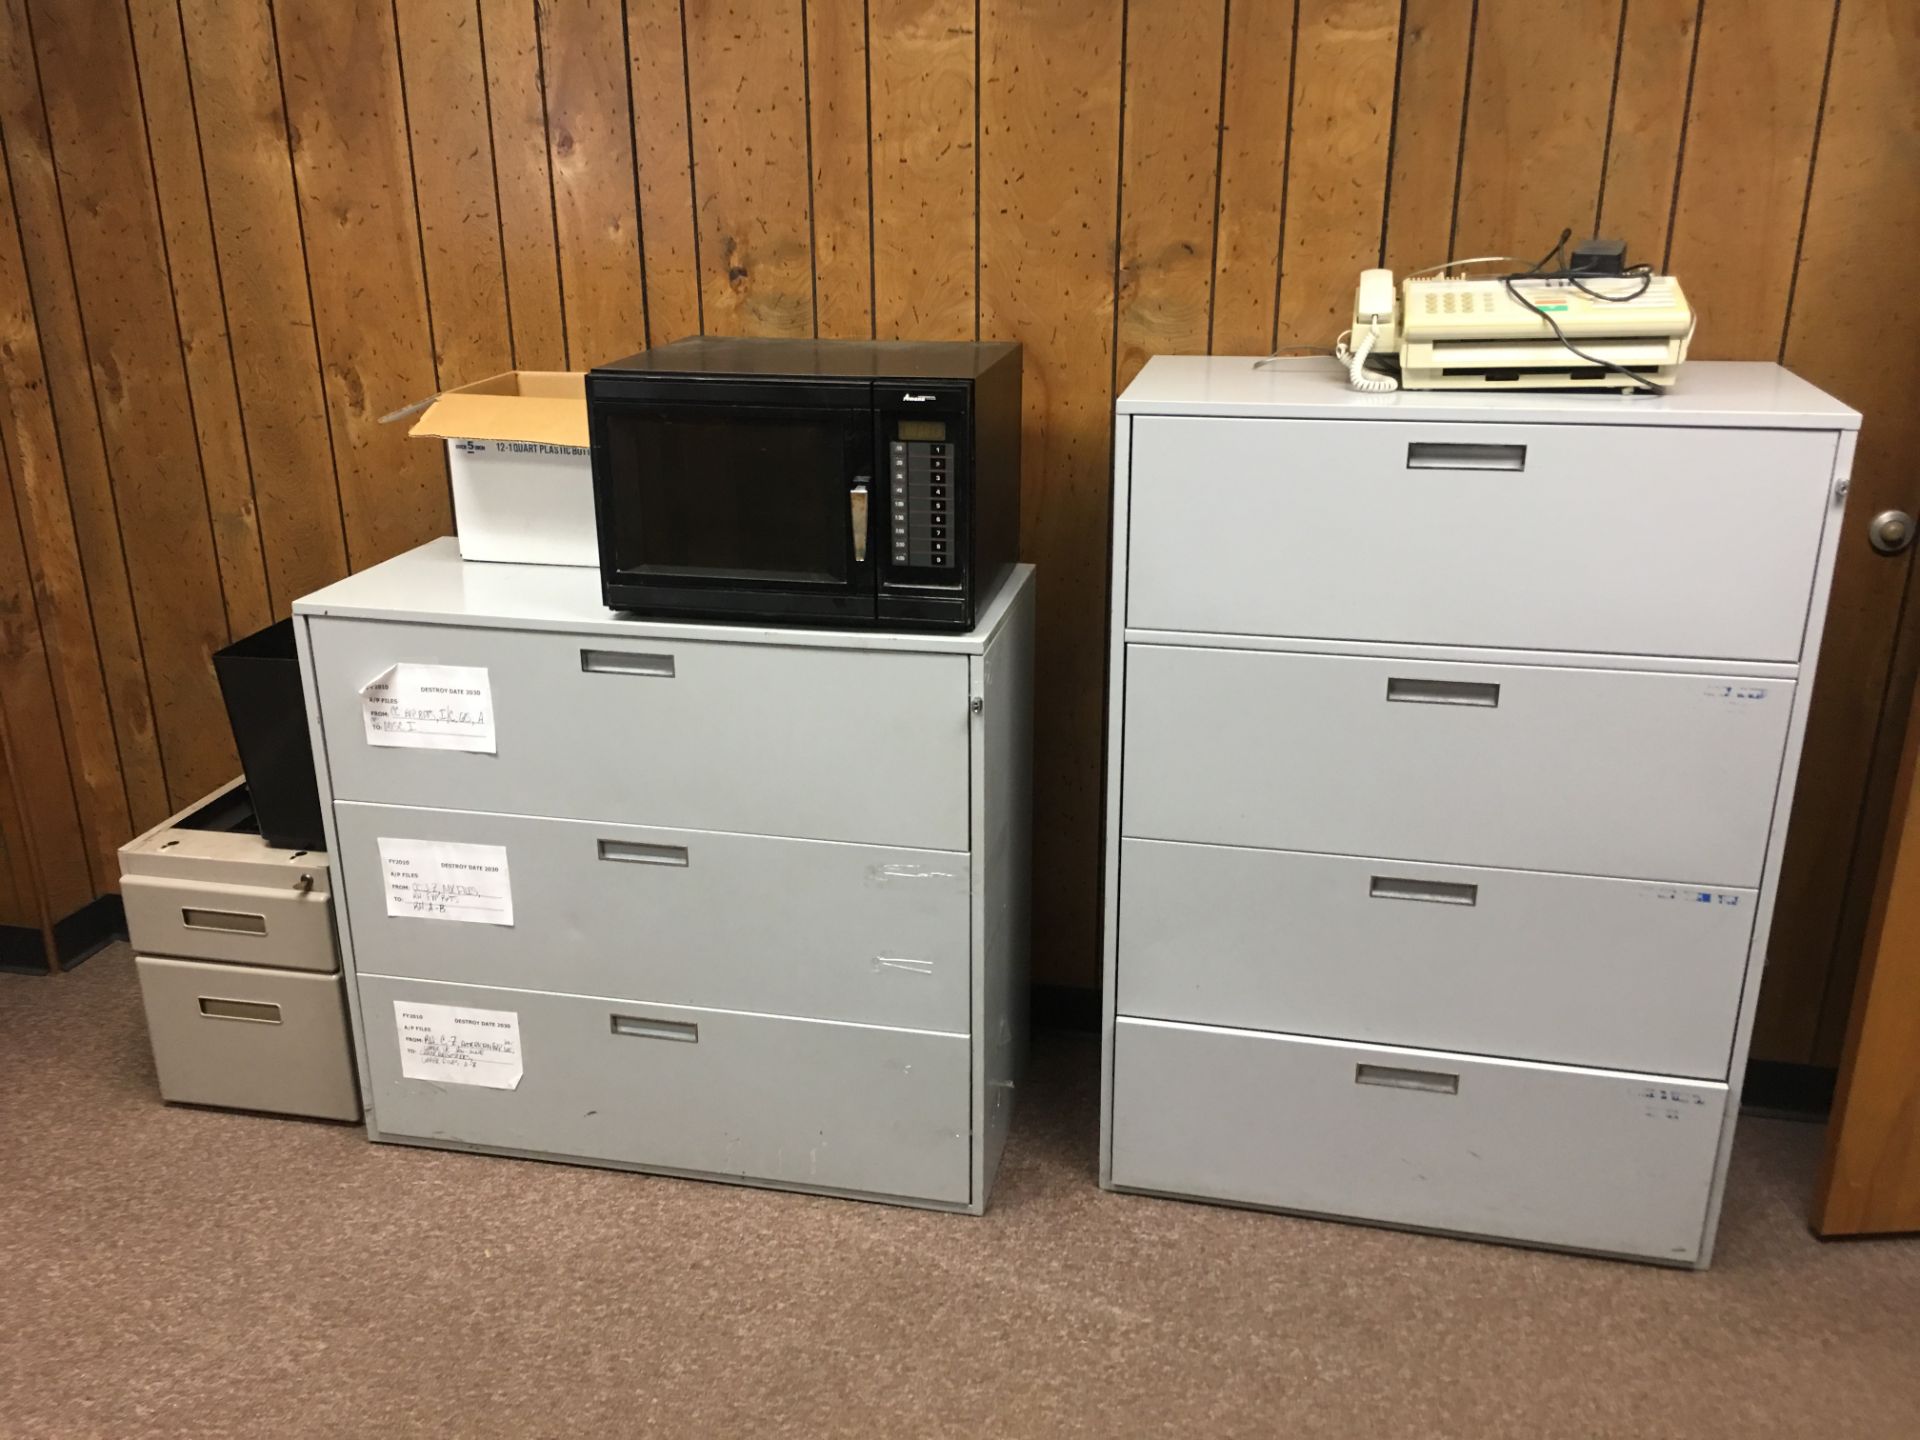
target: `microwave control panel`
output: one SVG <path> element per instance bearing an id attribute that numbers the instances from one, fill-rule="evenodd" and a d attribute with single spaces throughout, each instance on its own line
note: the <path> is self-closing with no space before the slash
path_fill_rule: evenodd
<path id="1" fill-rule="evenodd" d="M 944 437 L 946 426 L 940 422 L 901 422 L 898 435 L 890 444 L 890 514 L 892 558 L 896 565 L 945 569 L 952 569 L 955 534 L 953 523 L 955 445 L 947 439 L 912 438 L 916 433 L 927 434 L 937 431 Z"/>

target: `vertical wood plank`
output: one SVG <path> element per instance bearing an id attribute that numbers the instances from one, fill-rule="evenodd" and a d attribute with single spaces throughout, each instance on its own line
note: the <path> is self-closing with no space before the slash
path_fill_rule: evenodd
<path id="1" fill-rule="evenodd" d="M 1399 60 L 1399 86 L 1394 125 L 1384 264 L 1397 274 L 1445 262 L 1449 254 L 1475 6 L 1455 0 L 1407 0 Z"/>
<path id="2" fill-rule="evenodd" d="M 1350 320 L 1356 274 L 1377 264 L 1382 234 L 1393 76 L 1399 50 L 1398 0 L 1301 0 L 1278 320 L 1278 344 L 1330 344 Z"/>
<path id="3" fill-rule="evenodd" d="M 117 846 L 133 833 L 115 735 L 61 463 L 56 433 L 7 167 L 0 163 L 0 463 L 6 470 L 22 541 L 21 566 L 39 615 L 41 633 L 68 747 L 96 891 L 114 888 L 118 879 Z"/>
<path id="4" fill-rule="evenodd" d="M 436 388 L 461 385 L 513 367 L 513 348 L 508 319 L 504 257 L 487 103 L 487 83 L 478 10 L 472 0 L 412 0 L 394 7 L 427 292 L 431 302 Z"/>
<path id="5" fill-rule="evenodd" d="M 801 59 L 802 19 L 799 0 L 713 0 L 689 5 L 686 15 L 704 317 L 709 334 L 811 336 L 814 332 L 813 276 L 804 83 Z"/>
<path id="6" fill-rule="evenodd" d="M 272 603 L 276 616 L 288 614 L 293 600 L 342 576 L 347 568 L 345 538 L 313 323 L 305 247 L 294 186 L 279 67 L 266 0 L 181 0 L 180 7 L 212 224 Z"/>
<path id="7" fill-rule="evenodd" d="M 1266 354 L 1273 343 L 1282 213 L 1286 186 L 1288 117 L 1291 110 L 1297 3 L 1240 3 L 1228 7 L 1219 186 L 1210 349 L 1221 354 Z"/>
<path id="8" fill-rule="evenodd" d="M 1084 981 L 1097 971 L 1097 873 L 1107 532 L 1110 502 L 1112 339 L 1123 10 L 1120 0 L 1076 5 L 983 0 L 981 11 L 981 333 L 1025 343 L 1022 516 L 1022 553 L 1039 568 L 1038 702 L 1036 706 L 1035 813 L 1049 818 L 1035 833 L 1035 968 L 1039 979 Z"/>
<path id="9" fill-rule="evenodd" d="M 17 303 L 27 325 L 12 327 L 18 372 L 4 389 L 14 424 L 7 429 L 21 499 L 28 554 L 37 585 L 49 604 L 49 628 L 63 681 L 63 701 L 79 726 L 88 708 L 86 672 L 97 664 L 106 688 L 114 742 L 132 826 L 142 829 L 165 818 L 170 809 L 127 568 L 121 546 L 97 405 L 93 393 L 52 150 L 41 105 L 38 66 L 28 42 L 27 0 L 0 0 L 0 118 L 26 284 L 31 287 L 32 307 Z M 104 806 L 103 738 L 88 726 L 83 733 L 85 788 Z M 22 343 L 33 332 L 32 350 Z"/>
<path id="10" fill-rule="evenodd" d="M 1897 692 L 1881 702 L 1886 676 L 1895 669 L 1895 642 L 1902 601 L 1913 611 L 1913 553 L 1887 558 L 1870 551 L 1865 520 L 1884 509 L 1920 510 L 1920 480 L 1912 465 L 1920 440 L 1913 388 L 1920 371 L 1920 297 L 1886 280 L 1883 258 L 1900 254 L 1920 223 L 1920 99 L 1912 80 L 1920 65 L 1920 11 L 1900 0 L 1849 0 L 1842 6 L 1783 359 L 1789 367 L 1864 412 L 1861 430 L 1787 848 L 1754 1045 L 1765 1057 L 1827 1064 L 1836 1060 L 1880 842 L 1879 824 L 1892 789 L 1877 782 L 1875 738 L 1889 707 L 1896 730 L 1901 709 Z"/>
<path id="11" fill-rule="evenodd" d="M 392 7 L 382 0 L 278 0 L 274 15 L 319 344 L 350 565 L 357 570 L 451 529 L 450 505 L 440 447 L 408 441 L 405 425 L 379 425 L 379 416 L 434 392 L 432 350 L 401 95 Z"/>
<path id="12" fill-rule="evenodd" d="M 809 0 L 804 7 L 807 41 L 807 118 L 812 177 L 813 261 L 817 333 L 821 336 L 867 338 L 874 333 L 872 227 L 870 213 L 870 131 L 868 109 L 867 18 L 865 0 Z"/>
<path id="13" fill-rule="evenodd" d="M 0 708 L 0 925 L 42 931 L 43 941 L 46 916 L 41 907 L 37 882 L 28 852 L 30 840 L 7 759 L 9 744 L 4 710 Z"/>
<path id="14" fill-rule="evenodd" d="M 619 6 L 582 0 L 540 0 L 540 30 L 546 89 L 548 139 L 558 231 L 569 367 L 586 368 L 644 349 L 647 325 L 643 302 L 624 16 Z"/>
<path id="15" fill-rule="evenodd" d="M 875 328 L 879 338 L 973 339 L 976 327 L 977 82 L 974 0 L 873 0 L 869 7 L 874 245 L 873 251 Z"/>
<path id="16" fill-rule="evenodd" d="M 627 11 L 631 57 L 634 141 L 640 191 L 649 345 L 663 344 L 702 332 L 700 270 L 697 248 L 681 5 L 678 0 L 628 0 Z"/>
<path id="17" fill-rule="evenodd" d="M 1498 255 L 1537 258 L 1567 226 L 1580 238 L 1598 206 L 1614 61 L 1618 47 L 1621 0 L 1542 0 L 1526 5 L 1481 4 L 1475 34 L 1457 221 L 1451 249 L 1455 256 Z"/>
<path id="18" fill-rule="evenodd" d="M 236 774 L 237 764 L 210 657 L 230 639 L 149 163 L 146 151 L 132 46 L 124 10 L 35 4 L 34 36 L 50 136 L 59 170 L 67 238 L 113 490 L 170 800 L 182 805 Z"/>
<path id="19" fill-rule="evenodd" d="M 563 370 L 567 365 L 553 199 L 553 184 L 535 7 L 527 0 L 479 0 L 487 82 L 487 106 L 493 152 L 514 366 L 526 369 Z"/>
<path id="20" fill-rule="evenodd" d="M 0 456 L 0 711 L 13 755 L 26 759 L 12 771 L 8 781 L 24 827 L 32 836 L 30 862 L 25 869 L 52 919 L 65 917 L 94 899 L 96 889 L 61 728 L 61 719 L 33 596 L 14 501 L 10 470 Z"/>
<path id="21" fill-rule="evenodd" d="M 1126 10 L 1126 62 L 1119 234 L 1115 389 L 1124 389 L 1152 353 L 1206 353 L 1211 310 L 1220 108 L 1221 65 L 1226 4 L 1193 5 L 1186 0 L 1133 0 Z"/>
<path id="22" fill-rule="evenodd" d="M 1773 359 L 1778 355 L 1784 333 L 1790 281 L 1806 196 L 1807 179 L 1834 10 L 1823 0 L 1721 0 L 1707 7 L 1703 23 L 1669 259 L 1700 319 L 1690 354 L 1695 358 Z"/>
<path id="23" fill-rule="evenodd" d="M 166 245 L 166 257 L 229 625 L 236 639 L 267 625 L 273 615 L 236 384 L 178 10 L 172 0 L 128 0 L 128 19 L 132 30 L 147 140 Z"/>
<path id="24" fill-rule="evenodd" d="M 1698 34 L 1698 6 L 1691 0 L 1667 0 L 1663 3 L 1627 0 L 1601 209 L 1595 233 L 1627 241 L 1630 262 L 1660 263 L 1665 256 L 1688 88 Z"/>

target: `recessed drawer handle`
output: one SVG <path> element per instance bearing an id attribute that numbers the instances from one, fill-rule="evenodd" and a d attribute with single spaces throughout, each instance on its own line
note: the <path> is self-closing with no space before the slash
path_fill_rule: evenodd
<path id="1" fill-rule="evenodd" d="M 209 1018 L 273 1024 L 282 1024 L 280 1005 L 263 1002 L 255 1002 L 202 996 L 198 1002 L 200 1013 Z"/>
<path id="2" fill-rule="evenodd" d="M 1525 471 L 1527 447 L 1521 444 L 1484 444 L 1449 442 L 1413 442 L 1408 445 L 1407 468 L 1417 469 Z"/>
<path id="3" fill-rule="evenodd" d="M 684 867 L 689 866 L 689 852 L 686 846 L 658 844 L 601 839 L 598 843 L 598 852 L 600 860 Z"/>
<path id="4" fill-rule="evenodd" d="M 663 1020 L 644 1017 L 614 1014 L 610 1017 L 612 1034 L 691 1043 L 698 1043 L 698 1026 L 694 1023 Z"/>
<path id="5" fill-rule="evenodd" d="M 582 671 L 590 673 L 619 674 L 673 679 L 675 673 L 674 657 L 669 654 L 653 654 L 584 649 L 580 652 Z"/>
<path id="6" fill-rule="evenodd" d="M 1500 685 L 1496 683 L 1389 677 L 1386 696 L 1389 702 L 1458 705 L 1493 708 L 1499 705 Z"/>
<path id="7" fill-rule="evenodd" d="M 1473 906 L 1477 905 L 1478 884 L 1376 875 L 1372 877 L 1369 894 L 1374 898 Z"/>
<path id="8" fill-rule="evenodd" d="M 267 926 L 265 914 L 182 907 L 182 923 L 186 928 L 246 934 L 265 935 Z"/>
<path id="9" fill-rule="evenodd" d="M 1355 1083 L 1360 1084 L 1452 1095 L 1458 1093 L 1459 1076 L 1452 1073 L 1361 1063 L 1355 1067 Z"/>

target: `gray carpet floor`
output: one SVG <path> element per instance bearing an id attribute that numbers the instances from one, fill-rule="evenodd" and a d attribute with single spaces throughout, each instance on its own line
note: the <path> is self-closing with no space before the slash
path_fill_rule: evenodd
<path id="1" fill-rule="evenodd" d="M 1740 1131 L 1716 1268 L 1702 1275 L 1108 1193 L 1095 1187 L 1097 1046 L 1089 1036 L 1043 1036 L 990 1214 L 976 1219 L 717 1185 L 368 1144 L 353 1127 L 164 1106 L 158 1101 L 129 953 L 120 945 L 57 980 L 0 974 L 0 1428 L 4 1436 L 876 1436 L 1903 1437 L 1920 1436 L 1920 1241 L 1815 1242 L 1803 1224 L 1822 1134 L 1817 1126 L 1749 1118 Z"/>

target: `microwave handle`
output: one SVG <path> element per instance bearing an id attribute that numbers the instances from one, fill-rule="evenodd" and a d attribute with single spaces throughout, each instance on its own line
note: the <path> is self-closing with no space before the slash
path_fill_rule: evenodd
<path id="1" fill-rule="evenodd" d="M 865 564 L 867 559 L 868 537 L 868 505 L 869 489 L 868 476 L 857 476 L 849 494 L 853 550 L 853 559 L 856 564 Z"/>

